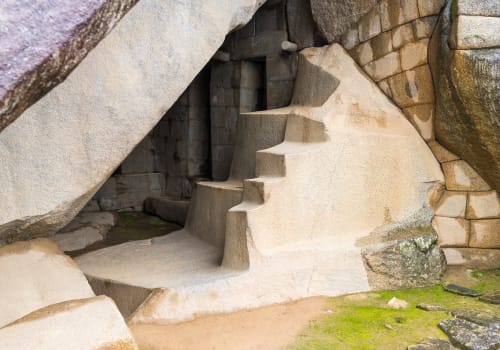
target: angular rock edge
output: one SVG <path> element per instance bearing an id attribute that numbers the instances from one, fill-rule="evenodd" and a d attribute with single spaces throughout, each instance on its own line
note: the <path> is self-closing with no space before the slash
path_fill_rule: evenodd
<path id="1" fill-rule="evenodd" d="M 113 28 L 124 15 L 136 4 L 138 0 L 107 0 L 105 1 L 85 1 L 75 6 L 73 1 L 57 2 L 57 6 L 44 2 L 17 1 L 16 3 L 8 2 L 0 2 L 0 11 L 6 19 L 0 32 L 0 94 L 0 132 L 19 117 L 23 112 L 54 87 L 63 81 L 86 56 Z M 51 20 L 50 33 L 53 37 L 47 38 L 43 29 L 34 29 L 38 27 L 44 28 L 44 22 Z M 19 29 L 26 21 L 30 22 L 28 31 Z M 63 17 L 67 13 L 72 13 L 72 18 Z M 14 32 L 22 34 L 21 38 L 15 36 Z"/>

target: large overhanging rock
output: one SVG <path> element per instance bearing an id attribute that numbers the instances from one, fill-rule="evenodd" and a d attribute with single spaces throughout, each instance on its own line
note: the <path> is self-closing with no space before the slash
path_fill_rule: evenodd
<path id="1" fill-rule="evenodd" d="M 430 52 L 431 64 L 436 91 L 436 118 L 435 127 L 437 140 L 472 165 L 496 191 L 500 189 L 500 48 L 482 48 L 481 31 L 490 25 L 492 19 L 500 19 L 500 10 L 496 1 L 477 2 L 475 7 L 468 8 L 466 1 L 456 0 L 449 3 L 442 16 L 431 42 Z M 451 11 L 452 3 L 458 8 L 454 11 L 462 15 L 452 18 Z M 450 49 L 449 44 L 458 46 L 458 50 Z M 468 22 L 475 22 L 474 26 L 464 27 Z M 465 16 L 466 11 L 474 16 Z"/>
<path id="2" fill-rule="evenodd" d="M 361 18 L 365 14 L 377 4 L 379 0 L 331 0 L 327 1 L 323 0 L 310 0 L 314 20 L 316 23 L 320 32 L 328 42 L 333 42 L 337 41 L 339 37 Z"/>
<path id="3" fill-rule="evenodd" d="M 142 0 L 120 21 L 112 32 L 96 46 L 64 82 L 53 89 L 0 134 L 0 242 L 53 232 L 65 225 L 78 211 L 129 153 L 155 125 L 221 45 L 227 33 L 250 20 L 254 13 L 265 0 L 214 0 L 180 1 Z"/>
<path id="4" fill-rule="evenodd" d="M 22 0 L 2 0 L 0 4 L 0 131 L 16 119 L 21 113 L 52 88 L 61 82 L 87 54 L 114 26 L 118 21 L 138 0 L 89 0 L 76 3 L 72 0 L 42 1 Z"/>

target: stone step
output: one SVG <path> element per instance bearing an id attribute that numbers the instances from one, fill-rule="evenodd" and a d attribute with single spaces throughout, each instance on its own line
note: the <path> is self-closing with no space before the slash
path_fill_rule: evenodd
<path id="1" fill-rule="evenodd" d="M 144 204 L 144 208 L 145 212 L 156 215 L 163 219 L 167 221 L 176 223 L 183 226 L 185 224 L 188 212 L 189 206 L 190 201 L 186 199 L 180 199 L 164 196 L 162 197 L 150 197 L 145 200 Z"/>
<path id="2" fill-rule="evenodd" d="M 185 227 L 191 233 L 216 247 L 222 252 L 224 245 L 226 222 L 226 214 L 229 209 L 241 202 L 243 193 L 243 185 L 241 181 L 233 180 L 223 182 L 198 182 L 194 190 Z"/>
<path id="3" fill-rule="evenodd" d="M 269 148 L 282 142 L 284 138 L 289 110 L 285 108 L 280 109 L 240 114 L 238 121 L 235 147 L 230 174 L 230 179 L 242 180 L 256 177 L 256 152 L 263 149 Z"/>

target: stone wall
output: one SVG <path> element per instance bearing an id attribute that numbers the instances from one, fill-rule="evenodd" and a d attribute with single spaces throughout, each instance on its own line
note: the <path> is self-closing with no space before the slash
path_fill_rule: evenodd
<path id="1" fill-rule="evenodd" d="M 263 81 L 265 74 L 262 66 L 255 62 L 249 61 L 232 61 L 230 62 L 214 62 L 211 66 L 210 100 L 211 130 L 212 179 L 219 181 L 226 180 L 229 175 L 235 142 L 237 121 L 240 113 L 254 111 L 258 109 L 265 109 L 264 90 Z"/>
<path id="2" fill-rule="evenodd" d="M 197 178 L 209 176 L 209 144 L 210 140 L 209 99 L 208 89 L 210 76 L 209 71 L 205 69 L 197 77 L 155 127 L 130 154 L 87 205 L 84 210 L 88 211 L 99 210 L 128 210 L 143 211 L 143 201 L 149 197 L 167 196 L 177 198 L 191 197 L 193 183 Z"/>
<path id="3" fill-rule="evenodd" d="M 383 0 L 342 35 L 342 43 L 356 61 L 405 114 L 429 145 L 442 167 L 446 182 L 446 187 L 436 205 L 436 215 L 432 224 L 438 234 L 440 245 L 445 248 L 449 262 L 459 264 L 484 259 L 489 253 L 478 249 L 500 249 L 500 203 L 498 195 L 467 162 L 447 150 L 435 140 L 435 94 L 433 80 L 428 61 L 428 46 L 445 0 Z"/>

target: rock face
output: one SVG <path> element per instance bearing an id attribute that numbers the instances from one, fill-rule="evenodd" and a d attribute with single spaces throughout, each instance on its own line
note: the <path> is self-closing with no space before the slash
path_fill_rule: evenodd
<path id="1" fill-rule="evenodd" d="M 462 37 L 477 38 L 476 31 L 488 24 L 491 19 L 498 19 L 499 14 L 492 1 L 480 1 L 472 8 L 465 0 L 455 0 L 450 2 L 444 11 L 431 42 L 430 51 L 430 59 L 436 91 L 436 119 L 435 126 L 436 136 L 439 142 L 466 161 L 496 190 L 500 190 L 500 121 L 499 117 L 500 101 L 500 48 L 492 48 L 492 44 L 480 40 L 471 44 L 471 38 L 466 46 L 460 46 L 460 42 L 455 39 L 457 30 Z M 473 18 L 475 25 L 466 26 L 467 21 L 458 20 L 462 18 Z M 461 16 L 452 16 L 452 4 Z M 450 43 L 459 49 L 450 49 Z"/>
<path id="2" fill-rule="evenodd" d="M 132 150 L 139 143 L 177 99 L 186 87 L 220 47 L 227 33 L 248 21 L 264 0 L 221 0 L 199 1 L 195 7 L 192 1 L 143 0 L 136 4 L 114 29 L 78 66 L 64 81 L 27 110 L 16 121 L 0 133 L 0 233 L 0 242 L 31 237 L 56 231 L 69 222 Z"/>
<path id="3" fill-rule="evenodd" d="M 54 243 L 45 239 L 41 239 L 28 242 L 19 242 L 0 249 L 0 328 L 38 309 L 52 304 L 74 299 L 93 297 L 94 293 L 83 274 L 72 260 L 61 252 Z M 0 348 L 4 344 L 0 339 Z M 9 349 L 21 349 L 18 347 L 12 347 Z"/>
<path id="4" fill-rule="evenodd" d="M 375 6 L 379 2 L 376 0 L 333 0 L 328 1 L 320 0 L 311 0 L 311 7 L 314 19 L 320 32 L 329 43 L 337 41 L 342 34 L 349 29 L 351 25 L 355 24 L 362 16 Z M 379 19 L 379 27 L 380 25 L 380 17 Z"/>
<path id="5" fill-rule="evenodd" d="M 434 235 L 428 235 L 404 240 L 400 240 L 381 244 L 377 246 L 368 248 L 363 251 L 363 256 L 368 273 L 368 277 L 371 285 L 375 288 L 382 289 L 392 288 L 396 289 L 403 288 L 408 288 L 439 283 L 446 267 L 446 263 L 444 255 L 441 251 L 437 243 L 437 237 Z"/>
<path id="6" fill-rule="evenodd" d="M 38 310 L 7 326 L 0 329 L 0 350 L 25 349 L 50 350 L 93 350 L 97 349 L 108 350 L 137 350 L 138 348 L 132 335 L 113 301 L 106 297 L 101 296 L 91 298 L 60 303 Z"/>
<path id="7" fill-rule="evenodd" d="M 63 0 L 53 1 L 7 0 L 0 3 L 1 22 L 0 39 L 0 131 L 12 122 L 27 108 L 64 79 L 87 54 L 94 48 L 138 0 L 93 0 L 81 2 L 76 6 L 72 0 Z"/>

